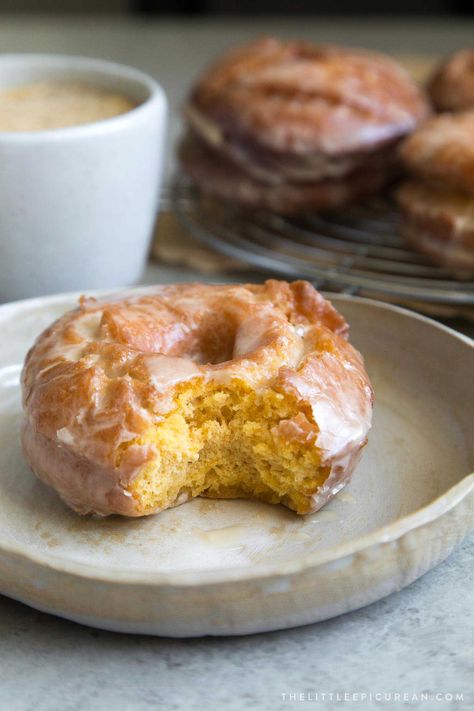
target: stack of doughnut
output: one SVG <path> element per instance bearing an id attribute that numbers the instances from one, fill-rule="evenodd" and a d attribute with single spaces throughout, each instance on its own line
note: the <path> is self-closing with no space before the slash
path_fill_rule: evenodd
<path id="1" fill-rule="evenodd" d="M 396 195 L 403 216 L 402 233 L 414 248 L 430 257 L 432 261 L 442 266 L 465 272 L 468 277 L 474 272 L 474 49 L 464 49 L 444 61 L 435 72 L 428 86 L 429 94 L 437 111 L 445 112 L 429 120 L 404 141 L 400 150 L 400 157 L 409 177 L 398 189 Z"/>
<path id="2" fill-rule="evenodd" d="M 363 198 L 381 189 L 391 179 L 395 147 L 402 138 L 413 131 L 428 114 L 428 103 L 406 72 L 396 62 L 380 54 L 334 46 L 321 46 L 299 41 L 286 42 L 267 38 L 230 52 L 210 67 L 197 82 L 191 92 L 185 110 L 188 132 L 180 147 L 180 159 L 183 168 L 205 193 L 246 206 L 268 208 L 277 212 L 289 214 L 307 210 L 320 211 L 332 209 Z"/>

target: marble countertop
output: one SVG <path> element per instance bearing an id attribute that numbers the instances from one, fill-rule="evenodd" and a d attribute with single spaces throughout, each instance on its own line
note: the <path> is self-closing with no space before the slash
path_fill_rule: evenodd
<path id="1" fill-rule="evenodd" d="M 366 608 L 323 623 L 293 630 L 236 638 L 176 640 L 114 634 L 86 628 L 38 612 L 0 596 L 0 711 L 79 711 L 85 710 L 150 711 L 160 709 L 252 709 L 273 710 L 306 707 L 329 709 L 337 705 L 347 709 L 412 708 L 439 709 L 473 707 L 474 650 L 473 639 L 474 539 L 472 535 L 442 564 L 404 590 Z M 446 52 L 472 42 L 473 22 L 378 20 L 362 23 L 351 20 L 287 20 L 217 21 L 133 20 L 102 18 L 1 18 L 0 39 L 2 51 L 40 51 L 88 54 L 133 64 L 159 77 L 168 93 L 172 110 L 171 137 L 177 136 L 176 112 L 191 76 L 215 53 L 229 44 L 265 32 L 352 43 L 400 53 Z M 184 271 L 150 267 L 144 279 L 146 283 L 190 278 Z M 421 693 L 446 695 L 422 701 Z M 362 700 L 362 694 L 374 694 L 373 700 Z M 455 702 L 456 694 L 462 694 L 465 701 Z M 393 695 L 385 702 L 383 694 Z"/>

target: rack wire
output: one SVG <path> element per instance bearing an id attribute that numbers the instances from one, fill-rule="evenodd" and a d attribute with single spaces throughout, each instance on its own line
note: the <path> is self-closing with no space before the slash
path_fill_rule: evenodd
<path id="1" fill-rule="evenodd" d="M 474 281 L 465 274 L 457 273 L 430 263 L 428 259 L 409 248 L 398 234 L 399 214 L 387 198 L 376 198 L 362 205 L 349 208 L 342 213 L 326 216 L 311 214 L 296 218 L 285 217 L 265 210 L 246 210 L 203 196 L 188 178 L 179 173 L 172 185 L 169 198 L 173 210 L 181 222 L 198 241 L 222 253 L 265 271 L 293 278 L 305 278 L 311 280 L 318 288 L 412 303 L 456 307 L 474 307 Z"/>

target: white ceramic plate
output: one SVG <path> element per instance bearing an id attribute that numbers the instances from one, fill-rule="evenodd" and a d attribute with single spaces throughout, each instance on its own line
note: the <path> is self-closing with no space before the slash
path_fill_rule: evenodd
<path id="1" fill-rule="evenodd" d="M 75 296 L 61 295 L 0 306 L 0 591 L 37 608 L 87 624 L 119 631 L 182 636 L 259 632 L 314 622 L 366 605 L 412 582 L 447 556 L 473 523 L 474 487 L 473 413 L 474 377 L 474 347 L 470 340 L 413 313 L 375 302 L 338 296 L 332 299 L 351 324 L 352 341 L 363 352 L 376 395 L 374 424 L 368 447 L 350 485 L 319 513 L 301 518 L 284 509 L 254 502 L 198 500 L 155 516 L 138 520 L 81 518 L 62 505 L 56 494 L 36 480 L 25 465 L 19 444 L 20 406 L 18 379 L 24 355 L 37 334 L 75 301 Z"/>

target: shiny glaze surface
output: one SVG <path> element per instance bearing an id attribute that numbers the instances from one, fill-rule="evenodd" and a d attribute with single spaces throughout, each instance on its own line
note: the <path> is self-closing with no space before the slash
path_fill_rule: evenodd
<path id="1" fill-rule="evenodd" d="M 306 180 L 302 182 L 288 182 L 288 172 L 281 161 L 271 172 L 267 166 L 263 176 L 261 165 L 258 161 L 236 162 L 225 152 L 210 146 L 191 133 L 182 140 L 179 149 L 179 158 L 184 171 L 205 191 L 224 200 L 249 206 L 266 208 L 282 214 L 291 214 L 306 210 L 323 210 L 334 209 L 373 194 L 383 187 L 392 173 L 392 157 L 382 150 L 370 159 L 364 159 L 358 166 L 352 159 L 350 164 L 357 167 L 348 174 L 333 175 L 326 162 L 322 162 L 315 174 L 312 174 L 313 182 Z M 349 169 L 342 160 L 339 165 L 339 169 Z M 327 171 L 327 177 L 321 177 L 322 172 Z M 271 180 L 264 176 L 272 175 Z"/>
<path id="2" fill-rule="evenodd" d="M 67 313 L 41 334 L 26 358 L 22 376 L 24 414 L 23 443 L 28 462 L 38 476 L 56 489 L 69 506 L 82 513 L 142 515 L 136 502 L 126 489 L 142 467 L 156 456 L 152 444 L 128 444 L 117 465 L 117 453 L 122 445 L 138 438 L 172 409 L 177 384 L 197 378 L 225 384 L 235 378 L 247 381 L 253 388 L 273 387 L 292 394 L 304 405 L 310 405 L 317 428 L 315 442 L 328 469 L 328 479 L 313 501 L 315 511 L 346 483 L 367 437 L 372 413 L 372 391 L 360 354 L 347 343 L 347 325 L 337 311 L 307 282 L 286 283 L 271 280 L 262 285 L 239 285 L 221 286 L 190 284 L 152 288 L 145 293 L 120 295 L 104 300 L 82 299 L 77 310 Z M 288 427 L 287 437 L 302 436 L 298 420 Z"/>
<path id="3" fill-rule="evenodd" d="M 398 189 L 396 194 L 404 219 L 402 230 L 405 237 L 414 247 L 440 265 L 465 270 L 472 274 L 474 265 L 474 110 L 456 114 L 444 114 L 430 119 L 405 140 L 400 150 L 400 157 L 413 178 L 404 182 Z"/>
<path id="4" fill-rule="evenodd" d="M 449 57 L 438 67 L 429 84 L 429 94 L 434 104 L 439 111 L 461 111 L 474 108 L 474 48 L 470 47 L 459 51 Z"/>
<path id="5" fill-rule="evenodd" d="M 474 202 L 474 110 L 459 114 L 442 115 L 430 119 L 405 140 L 400 151 L 401 157 L 407 169 L 424 180 L 438 185 L 446 190 L 455 189 L 466 193 Z"/>
<path id="6" fill-rule="evenodd" d="M 472 274 L 474 270 L 474 198 L 459 191 L 454 191 L 426 182 L 413 180 L 404 182 L 397 190 L 396 197 L 403 213 L 402 234 L 413 247 L 426 254 L 435 262 L 441 265 L 463 270 L 463 275 Z"/>
<path id="7" fill-rule="evenodd" d="M 193 122 L 196 129 L 204 136 L 204 120 L 214 127 L 214 136 L 223 136 L 226 142 L 242 153 L 251 152 L 255 146 L 280 153 L 288 152 L 302 156 L 318 152 L 332 156 L 380 146 L 409 133 L 428 112 L 426 101 L 409 76 L 396 62 L 381 54 L 329 45 L 317 45 L 296 41 L 283 42 L 273 38 L 267 38 L 233 50 L 214 63 L 195 85 L 188 103 L 202 120 Z"/>
<path id="8" fill-rule="evenodd" d="M 329 45 L 265 38 L 229 52 L 204 71 L 190 92 L 185 110 L 188 132 L 181 144 L 179 154 L 182 167 L 204 192 L 233 203 L 266 208 L 282 214 L 336 209 L 376 193 L 393 178 L 397 143 L 415 128 L 430 112 L 424 96 L 401 66 L 382 54 Z"/>

